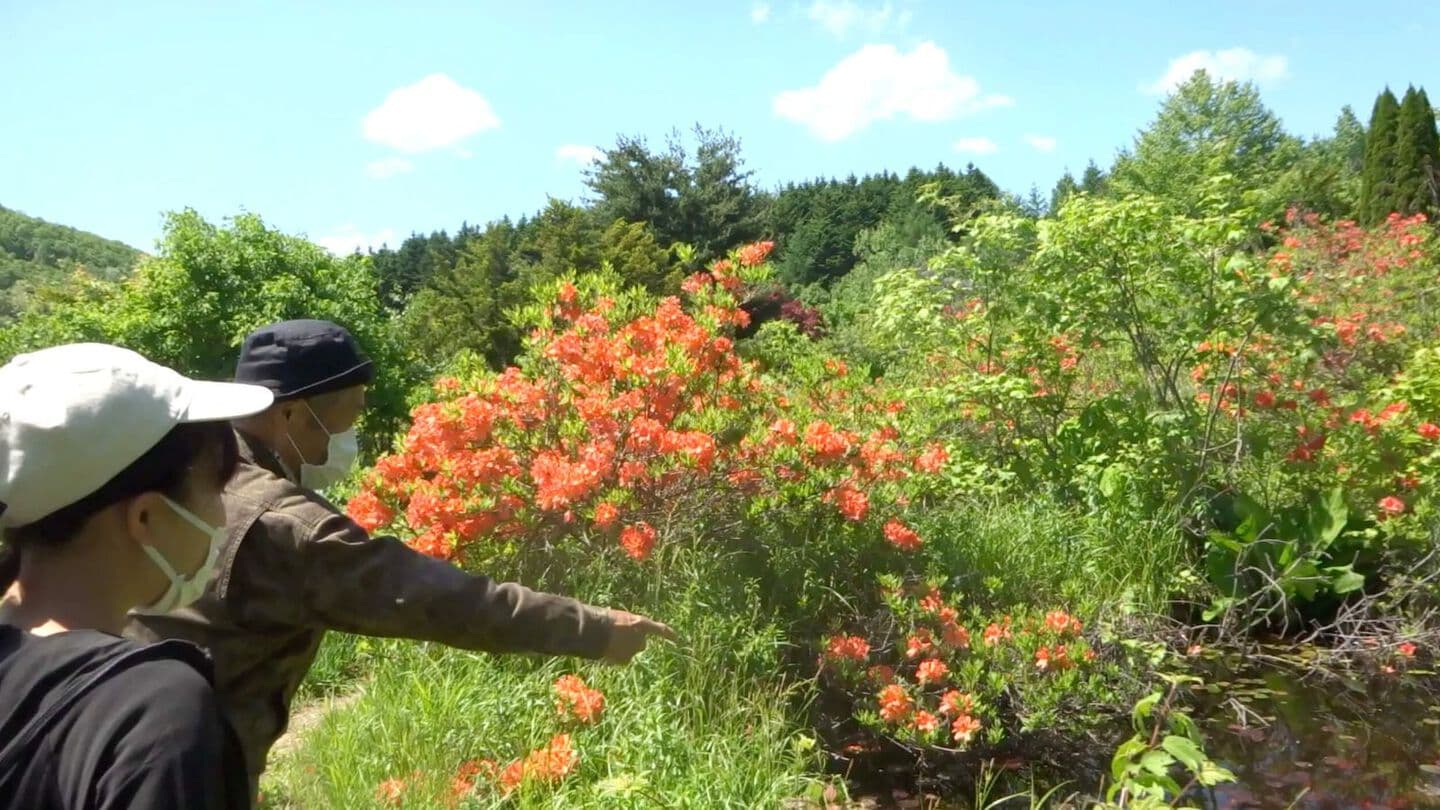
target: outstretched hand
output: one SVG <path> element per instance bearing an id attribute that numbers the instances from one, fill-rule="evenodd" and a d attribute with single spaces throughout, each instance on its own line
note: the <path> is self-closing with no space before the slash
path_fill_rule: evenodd
<path id="1" fill-rule="evenodd" d="M 628 663 L 633 657 L 645 648 L 650 637 L 657 636 L 673 642 L 677 640 L 677 636 L 673 630 L 666 625 L 643 616 L 620 610 L 610 609 L 609 613 L 612 621 L 612 630 L 610 638 L 602 657 L 605 662 L 620 664 Z"/>

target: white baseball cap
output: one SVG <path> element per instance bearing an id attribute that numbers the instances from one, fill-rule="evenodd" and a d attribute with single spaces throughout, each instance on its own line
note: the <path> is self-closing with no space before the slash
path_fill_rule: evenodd
<path id="1" fill-rule="evenodd" d="M 0 369 L 0 527 L 26 526 L 92 494 L 142 456 L 179 424 L 235 419 L 257 413 L 270 406 L 274 395 L 259 386 L 191 380 L 130 350 L 104 344 L 82 343 L 59 346 L 17 356 Z"/>

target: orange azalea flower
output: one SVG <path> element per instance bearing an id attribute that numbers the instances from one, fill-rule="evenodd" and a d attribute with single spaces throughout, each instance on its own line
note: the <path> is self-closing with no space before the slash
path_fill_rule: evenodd
<path id="1" fill-rule="evenodd" d="M 916 730 L 922 734 L 927 735 L 933 734 L 939 727 L 939 719 L 933 714 L 927 711 L 923 711 L 916 712 L 913 723 Z"/>
<path id="2" fill-rule="evenodd" d="M 1045 617 L 1045 627 L 1051 631 L 1060 634 L 1071 633 L 1077 635 L 1082 631 L 1083 625 L 1078 619 L 1061 610 L 1049 611 Z"/>
<path id="3" fill-rule="evenodd" d="M 741 266 L 752 267 L 763 263 L 775 246 L 774 241 L 760 241 L 742 247 L 738 252 L 738 259 Z"/>
<path id="4" fill-rule="evenodd" d="M 828 639 L 826 655 L 830 659 L 838 661 L 850 660 L 863 663 L 868 657 L 870 650 L 869 644 L 863 637 L 857 636 L 838 635 Z"/>
<path id="5" fill-rule="evenodd" d="M 1397 646 L 1398 653 L 1406 658 L 1410 658 L 1414 656 L 1418 648 L 1414 643 L 1408 642 L 1403 642 Z"/>
<path id="6" fill-rule="evenodd" d="M 656 541 L 656 530 L 646 522 L 643 521 L 627 526 L 622 530 L 620 537 L 620 543 L 625 552 L 635 560 L 645 560 L 650 554 Z"/>
<path id="7" fill-rule="evenodd" d="M 565 675 L 558 678 L 554 685 L 557 712 L 563 716 L 572 716 L 583 723 L 589 724 L 598 721 L 604 709 L 605 701 L 603 693 L 587 686 L 582 679 L 574 675 Z"/>
<path id="8" fill-rule="evenodd" d="M 862 522 L 868 514 L 869 506 L 869 498 L 867 494 L 847 484 L 843 484 L 829 491 L 825 497 L 834 504 L 844 518 L 853 522 Z"/>
<path id="9" fill-rule="evenodd" d="M 368 532 L 372 532 L 387 524 L 393 519 L 395 514 L 373 491 L 365 490 L 350 499 L 347 505 L 347 513 L 355 522 Z"/>
<path id="10" fill-rule="evenodd" d="M 943 607 L 943 599 L 939 590 L 932 586 L 927 592 L 919 601 L 919 606 L 922 611 L 932 614 L 938 613 Z"/>
<path id="11" fill-rule="evenodd" d="M 377 802 L 389 806 L 398 806 L 402 804 L 407 785 L 404 779 L 393 778 L 384 781 L 377 786 L 375 797 Z"/>
<path id="12" fill-rule="evenodd" d="M 941 713 L 950 716 L 961 716 L 973 713 L 975 709 L 975 700 L 972 695 L 955 690 L 949 690 L 941 697 Z"/>
<path id="13" fill-rule="evenodd" d="M 898 684 L 892 684 L 883 688 L 879 695 L 880 715 L 887 722 L 893 724 L 899 723 L 909 717 L 914 707 L 912 699 L 905 691 L 904 687 Z"/>
<path id="14" fill-rule="evenodd" d="M 617 506 L 609 502 L 602 502 L 596 506 L 593 521 L 596 528 L 604 530 L 613 526 L 617 521 L 620 515 L 620 511 Z"/>
<path id="15" fill-rule="evenodd" d="M 940 473 L 949 459 L 949 453 L 943 446 L 937 443 L 928 444 L 923 453 L 917 457 L 915 467 L 922 472 L 933 474 Z"/>
<path id="16" fill-rule="evenodd" d="M 899 521 L 892 518 L 884 525 L 883 532 L 886 540 L 897 548 L 906 551 L 913 551 L 923 545 L 923 540 L 915 531 Z"/>
<path id="17" fill-rule="evenodd" d="M 496 762 L 487 759 L 473 760 L 464 761 L 458 768 L 451 782 L 451 792 L 452 804 L 472 794 L 479 779 L 484 778 L 494 779 L 498 773 L 498 766 Z"/>
<path id="18" fill-rule="evenodd" d="M 895 673 L 892 667 L 885 665 L 874 665 L 867 670 L 867 678 L 882 686 L 887 686 L 895 683 L 896 679 Z"/>
<path id="19" fill-rule="evenodd" d="M 830 462 L 837 461 L 851 452 L 852 440 L 848 434 L 838 431 L 828 423 L 823 421 L 816 421 L 806 427 L 804 440 L 818 462 Z"/>
<path id="20" fill-rule="evenodd" d="M 1378 504 L 1380 510 L 1386 518 L 1402 514 L 1406 511 L 1406 504 L 1398 497 L 1392 495 L 1381 498 Z"/>
<path id="21" fill-rule="evenodd" d="M 951 730 L 954 741 L 961 744 L 970 744 L 975 734 L 981 730 L 981 725 L 979 721 L 970 715 L 961 715 L 952 722 Z"/>
<path id="22" fill-rule="evenodd" d="M 934 649 L 933 638 L 930 630 L 926 628 L 919 628 L 907 640 L 906 658 L 913 659 L 930 652 Z"/>
<path id="23" fill-rule="evenodd" d="M 966 649 L 970 646 L 971 638 L 967 628 L 955 622 L 946 622 L 942 627 L 942 640 L 945 645 L 953 649 Z"/>
<path id="24" fill-rule="evenodd" d="M 1011 638 L 1012 634 L 1009 625 L 1008 617 L 1003 625 L 994 623 L 989 624 L 983 634 L 983 639 L 986 646 L 993 646 L 1004 640 Z"/>
<path id="25" fill-rule="evenodd" d="M 921 662 L 917 668 L 916 678 L 918 683 L 922 686 L 944 682 L 948 674 L 948 668 L 944 662 L 939 659 L 933 658 Z"/>

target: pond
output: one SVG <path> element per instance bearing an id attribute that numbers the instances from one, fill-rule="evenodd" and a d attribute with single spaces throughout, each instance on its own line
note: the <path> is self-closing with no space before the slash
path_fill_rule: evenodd
<path id="1" fill-rule="evenodd" d="M 1440 683 L 1431 672 L 1417 669 L 1357 677 L 1302 678 L 1283 666 L 1239 666 L 1227 661 L 1228 674 L 1213 675 L 1197 698 L 1193 715 L 1203 723 L 1207 736 L 1207 753 L 1236 774 L 1239 782 L 1219 787 L 1197 798 L 1210 808 L 1399 808 L 1440 807 L 1440 706 L 1434 698 Z"/>

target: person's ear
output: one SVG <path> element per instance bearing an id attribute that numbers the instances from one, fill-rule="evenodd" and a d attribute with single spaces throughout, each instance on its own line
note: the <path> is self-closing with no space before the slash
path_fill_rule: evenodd
<path id="1" fill-rule="evenodd" d="M 152 539 L 158 529 L 156 518 L 160 510 L 164 505 L 163 499 L 158 493 L 147 492 L 130 499 L 122 505 L 124 524 L 130 536 L 145 544 L 152 544 Z"/>

